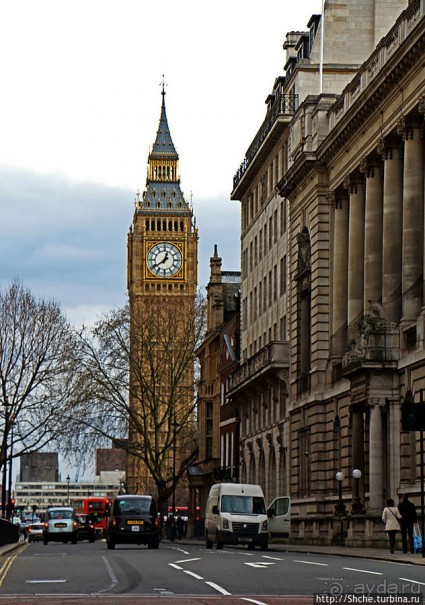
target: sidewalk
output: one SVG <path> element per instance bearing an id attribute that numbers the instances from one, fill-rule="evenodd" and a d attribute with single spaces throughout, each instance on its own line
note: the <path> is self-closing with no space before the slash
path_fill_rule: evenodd
<path id="1" fill-rule="evenodd" d="M 390 554 L 389 549 L 366 548 L 358 547 L 328 546 L 322 545 L 304 545 L 273 543 L 269 543 L 269 552 L 290 552 L 304 554 L 308 553 L 372 559 L 391 561 L 399 563 L 405 563 L 425 566 L 425 558 L 422 558 L 422 553 L 417 553 L 413 554 L 409 553 L 405 554 L 401 551 L 396 550 L 394 554 Z M 166 541 L 166 543 L 180 545 L 188 544 L 204 545 L 203 539 L 187 539 L 183 538 L 181 541 L 176 540 L 174 543 Z"/>

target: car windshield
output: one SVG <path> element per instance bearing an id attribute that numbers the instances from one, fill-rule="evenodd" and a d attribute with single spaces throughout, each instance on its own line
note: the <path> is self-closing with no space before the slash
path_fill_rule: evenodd
<path id="1" fill-rule="evenodd" d="M 49 519 L 72 519 L 73 517 L 73 511 L 71 510 L 66 510 L 62 511 L 56 510 L 52 510 L 54 511 L 49 511 L 48 516 Z"/>
<path id="2" fill-rule="evenodd" d="M 223 495 L 222 498 L 221 511 L 236 514 L 265 514 L 265 505 L 264 500 L 262 497 L 234 495 Z"/>

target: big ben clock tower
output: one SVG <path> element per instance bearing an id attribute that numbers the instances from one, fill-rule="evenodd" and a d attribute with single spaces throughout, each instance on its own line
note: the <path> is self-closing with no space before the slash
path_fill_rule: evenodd
<path id="1" fill-rule="evenodd" d="M 134 455 L 130 452 L 127 456 L 126 480 L 128 493 L 146 492 L 158 495 L 158 484 L 170 485 L 170 471 L 175 477 L 179 467 L 177 458 L 186 456 L 179 443 L 181 424 L 190 425 L 190 414 L 185 415 L 184 407 L 193 408 L 193 364 L 187 364 L 178 386 L 175 369 L 183 347 L 187 345 L 183 316 L 192 314 L 197 286 L 198 236 L 191 206 L 186 202 L 180 187 L 179 158 L 171 137 L 166 114 L 164 85 L 163 84 L 161 113 L 156 139 L 148 157 L 146 188 L 142 196 L 137 193 L 133 222 L 128 235 L 128 289 L 130 313 L 130 401 L 129 444 L 137 444 Z M 173 337 L 165 342 L 165 323 L 173 333 Z"/>

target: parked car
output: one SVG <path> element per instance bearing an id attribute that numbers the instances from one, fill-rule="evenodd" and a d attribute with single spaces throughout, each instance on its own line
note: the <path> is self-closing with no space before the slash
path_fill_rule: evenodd
<path id="1" fill-rule="evenodd" d="M 40 522 L 36 523 L 33 523 L 28 526 L 28 541 L 31 542 L 41 540 L 39 541 L 43 540 L 43 536 L 44 524 Z"/>
<path id="2" fill-rule="evenodd" d="M 85 514 L 76 514 L 77 524 L 77 536 L 79 541 L 87 540 L 91 543 L 95 542 L 96 536 L 96 529 L 93 521 L 89 515 Z"/>
<path id="3" fill-rule="evenodd" d="M 155 549 L 159 547 L 160 536 L 159 531 L 159 524 L 156 503 L 152 496 L 142 495 L 122 495 L 115 498 L 112 505 L 112 512 L 107 524 L 106 535 L 106 540 L 108 549 L 114 549 L 116 544 L 147 544 L 148 548 Z"/>
<path id="4" fill-rule="evenodd" d="M 48 508 L 45 518 L 43 536 L 44 544 L 47 545 L 49 541 L 61 541 L 65 543 L 71 541 L 73 544 L 77 544 L 77 522 L 73 508 L 68 506 L 57 506 Z"/>

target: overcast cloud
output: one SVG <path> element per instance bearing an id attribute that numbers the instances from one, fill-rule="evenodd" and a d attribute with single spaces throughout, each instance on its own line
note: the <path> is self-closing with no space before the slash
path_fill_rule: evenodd
<path id="1" fill-rule="evenodd" d="M 287 31 L 304 29 L 312 13 L 321 11 L 322 0 L 304 0 L 298 4 L 279 0 L 116 0 L 4 0 L 0 14 L 0 79 L 3 88 L 0 109 L 0 287 L 7 287 L 16 277 L 39 296 L 56 299 L 73 323 L 92 322 L 98 314 L 126 301 L 126 241 L 133 214 L 133 201 L 137 190 L 144 191 L 149 148 L 154 142 L 160 113 L 162 73 L 166 81 L 166 107 L 172 138 L 180 156 L 181 185 L 187 201 L 192 201 L 199 231 L 199 285 L 204 288 L 209 278 L 209 260 L 216 242 L 226 270 L 240 270 L 240 203 L 229 201 L 233 177 L 265 115 L 265 101 L 276 77 L 284 73 L 285 54 L 282 47 Z"/>

